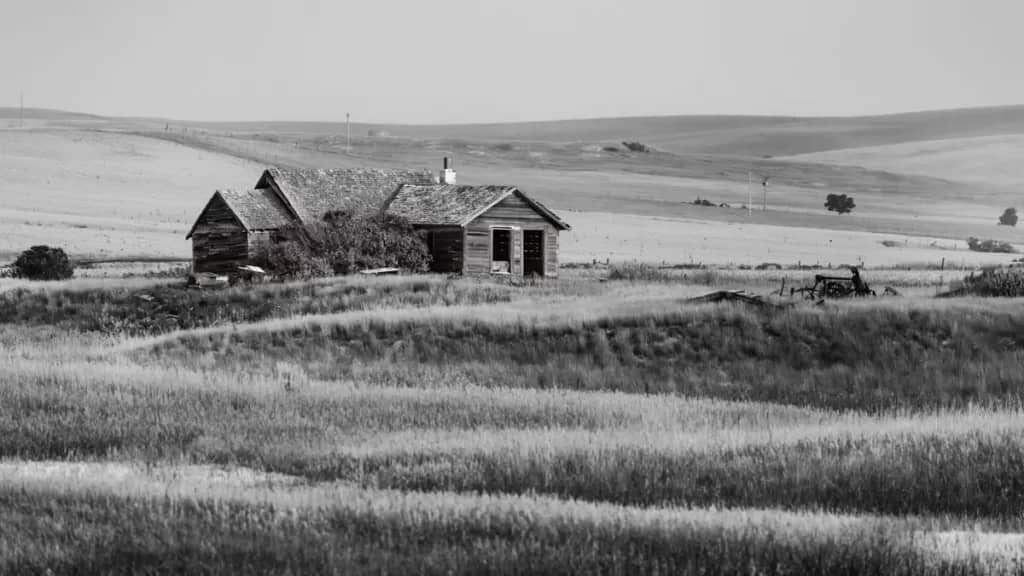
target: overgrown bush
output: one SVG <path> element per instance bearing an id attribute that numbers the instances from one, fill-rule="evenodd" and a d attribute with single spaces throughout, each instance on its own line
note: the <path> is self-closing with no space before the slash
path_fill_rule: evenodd
<path id="1" fill-rule="evenodd" d="M 853 198 L 844 194 L 828 194 L 824 206 L 830 211 L 836 212 L 839 214 L 843 214 L 851 212 L 856 206 Z"/>
<path id="2" fill-rule="evenodd" d="M 427 271 L 432 257 L 426 244 L 413 227 L 404 219 L 381 214 L 351 215 L 343 213 L 326 214 L 323 221 L 309 224 L 293 224 L 279 230 L 269 252 L 270 267 L 278 275 L 298 277 L 313 277 L 334 274 L 350 274 L 363 269 L 386 267 L 395 267 L 412 271 Z"/>
<path id="3" fill-rule="evenodd" d="M 1016 208 L 1010 207 L 1005 210 L 999 219 L 999 225 L 1016 226 L 1018 221 L 1018 217 Z"/>
<path id="4" fill-rule="evenodd" d="M 33 280 L 63 280 L 71 278 L 75 269 L 62 248 L 43 245 L 37 245 L 23 252 L 13 264 L 13 276 Z"/>
<path id="5" fill-rule="evenodd" d="M 714 203 L 706 199 L 702 199 L 698 196 L 697 199 L 693 201 L 693 205 L 699 206 L 714 207 L 715 205 Z"/>
<path id="6" fill-rule="evenodd" d="M 967 239 L 968 246 L 971 251 L 992 253 L 1016 253 L 1016 249 L 1009 243 L 990 239 L 986 240 L 981 240 L 975 237 L 971 237 Z"/>

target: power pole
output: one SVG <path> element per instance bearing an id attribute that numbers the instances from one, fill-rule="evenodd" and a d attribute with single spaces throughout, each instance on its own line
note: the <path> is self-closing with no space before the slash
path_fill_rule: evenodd
<path id="1" fill-rule="evenodd" d="M 748 217 L 751 216 L 752 194 L 752 174 L 748 170 L 748 201 L 747 205 L 748 213 Z"/>
<path id="2" fill-rule="evenodd" d="M 351 154 L 350 139 L 350 114 L 346 112 L 346 154 Z"/>
<path id="3" fill-rule="evenodd" d="M 766 211 L 767 199 L 767 187 L 768 177 L 763 177 L 762 185 L 763 189 L 763 211 Z"/>
<path id="4" fill-rule="evenodd" d="M 19 102 L 19 127 L 24 127 L 24 98 L 23 92 L 21 92 Z"/>

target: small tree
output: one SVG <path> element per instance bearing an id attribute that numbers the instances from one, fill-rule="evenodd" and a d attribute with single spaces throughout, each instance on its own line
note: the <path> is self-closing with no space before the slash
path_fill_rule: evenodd
<path id="1" fill-rule="evenodd" d="M 33 280 L 63 280 L 73 277 L 74 268 L 63 249 L 41 245 L 32 247 L 21 254 L 14 263 L 14 276 Z"/>
<path id="2" fill-rule="evenodd" d="M 856 206 L 853 198 L 848 196 L 845 194 L 828 194 L 824 206 L 830 211 L 834 211 L 841 215 L 852 211 Z"/>
<path id="3" fill-rule="evenodd" d="M 1016 208 L 1011 207 L 1005 209 L 1005 210 L 999 219 L 999 225 L 1016 226 L 1018 219 Z"/>

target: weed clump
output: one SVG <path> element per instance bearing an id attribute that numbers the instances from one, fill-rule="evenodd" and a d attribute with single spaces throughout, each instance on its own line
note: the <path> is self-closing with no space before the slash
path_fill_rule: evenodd
<path id="1" fill-rule="evenodd" d="M 636 282 L 658 282 L 671 280 L 670 275 L 664 271 L 649 265 L 635 262 L 616 264 L 609 267 L 608 280 L 622 280 Z"/>

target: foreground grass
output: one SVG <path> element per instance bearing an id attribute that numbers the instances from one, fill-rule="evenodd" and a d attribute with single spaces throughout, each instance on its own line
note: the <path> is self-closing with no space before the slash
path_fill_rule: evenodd
<path id="1" fill-rule="evenodd" d="M 373 573 L 1014 573 L 1024 543 L 1006 531 L 1024 531 L 1024 422 L 1021 396 L 1024 314 L 1018 301 L 885 301 L 758 309 L 686 303 L 707 288 L 665 283 L 570 282 L 526 287 L 402 278 L 325 282 L 206 293 L 163 287 L 8 292 L 0 329 L 0 573 L 160 572 Z M 165 322 L 154 307 L 188 309 Z"/>
<path id="2" fill-rule="evenodd" d="M 949 514 L 977 518 L 1014 518 L 1024 506 L 1024 425 L 1019 410 L 1010 408 L 876 415 L 803 409 L 766 404 L 576 392 L 443 387 L 438 382 L 423 389 L 362 388 L 336 383 L 266 379 L 242 381 L 209 374 L 91 364 L 51 365 L 29 360 L 8 362 L 0 379 L 0 456 L 34 460 L 112 458 L 125 461 L 185 460 L 190 462 L 239 465 L 321 481 L 348 481 L 362 486 L 427 491 L 548 494 L 568 498 L 649 506 L 679 505 L 808 508 L 895 514 Z"/>
<path id="3" fill-rule="evenodd" d="M 404 573 L 430 574 L 527 573 L 680 573 L 977 574 L 1010 573 L 1014 565 L 1002 555 L 991 555 L 993 537 L 961 538 L 952 547 L 945 533 L 929 531 L 928 522 L 759 510 L 716 511 L 696 509 L 649 510 L 530 497 L 411 494 L 334 485 L 304 486 L 277 479 L 235 478 L 189 467 L 137 469 L 105 465 L 45 466 L 0 462 L 0 552 L 0 570 L 5 572 L 96 573 Z"/>

